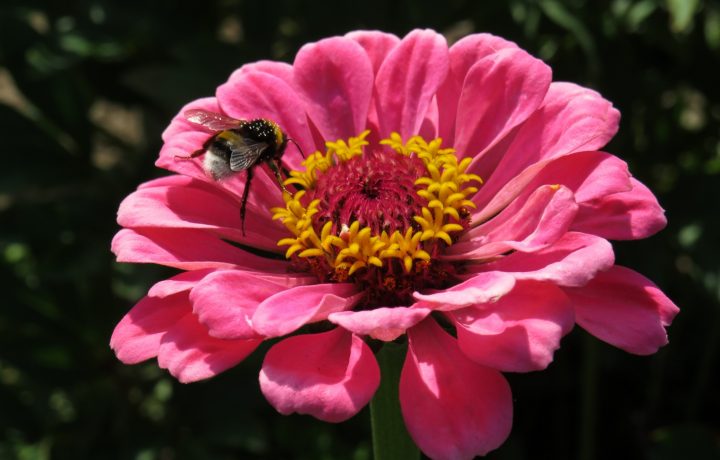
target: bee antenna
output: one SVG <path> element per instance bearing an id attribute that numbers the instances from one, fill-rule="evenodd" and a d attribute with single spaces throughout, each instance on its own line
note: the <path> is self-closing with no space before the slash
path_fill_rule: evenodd
<path id="1" fill-rule="evenodd" d="M 301 154 L 304 159 L 306 158 L 303 151 L 299 145 L 294 139 L 290 138 L 288 138 L 288 141 L 292 142 L 297 148 Z"/>

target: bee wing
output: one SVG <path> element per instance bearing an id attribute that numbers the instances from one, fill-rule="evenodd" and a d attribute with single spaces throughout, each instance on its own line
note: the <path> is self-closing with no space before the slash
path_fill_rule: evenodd
<path id="1" fill-rule="evenodd" d="M 233 171 L 239 171 L 248 169 L 257 163 L 262 154 L 269 146 L 269 144 L 262 142 L 256 142 L 245 140 L 243 144 L 232 149 L 230 157 L 230 169 Z"/>
<path id="2" fill-rule="evenodd" d="M 204 127 L 213 131 L 220 131 L 235 128 L 245 122 L 242 120 L 238 120 L 221 114 L 200 109 L 192 109 L 184 112 L 184 117 L 190 122 Z"/>

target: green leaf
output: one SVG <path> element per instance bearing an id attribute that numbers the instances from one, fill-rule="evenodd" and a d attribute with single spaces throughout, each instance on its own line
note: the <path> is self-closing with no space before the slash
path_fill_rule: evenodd
<path id="1" fill-rule="evenodd" d="M 704 32 L 706 41 L 709 47 L 716 50 L 720 47 L 720 9 L 715 7 L 708 9 L 705 16 Z"/>
<path id="2" fill-rule="evenodd" d="M 667 5 L 671 18 L 671 29 L 676 33 L 683 33 L 688 31 L 693 25 L 693 18 L 699 7 L 699 0 L 667 0 Z"/>
<path id="3" fill-rule="evenodd" d="M 588 64 L 594 73 L 599 66 L 597 53 L 595 43 L 593 37 L 583 22 L 574 14 L 569 11 L 562 3 L 555 0 L 543 0 L 538 4 L 546 17 L 559 26 L 565 29 L 572 34 L 577 42 L 583 50 L 588 60 Z"/>

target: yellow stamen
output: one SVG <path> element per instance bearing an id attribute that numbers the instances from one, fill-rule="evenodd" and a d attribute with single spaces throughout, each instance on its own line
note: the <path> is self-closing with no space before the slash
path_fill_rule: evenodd
<path id="1" fill-rule="evenodd" d="M 384 267 L 389 259 L 397 259 L 406 273 L 411 273 L 415 264 L 421 265 L 430 261 L 431 256 L 427 245 L 438 239 L 449 245 L 453 245 L 453 235 L 465 229 L 462 224 L 463 218 L 467 218 L 467 209 L 476 207 L 469 197 L 479 190 L 469 182 L 483 183 L 479 176 L 466 172 L 472 160 L 466 157 L 459 161 L 453 148 L 441 148 L 442 139 L 438 138 L 428 142 L 419 136 L 413 136 L 405 142 L 398 133 L 392 133 L 390 138 L 379 141 L 402 155 L 417 157 L 424 164 L 426 173 L 415 181 L 417 196 L 427 202 L 419 216 L 412 216 L 421 229 L 417 230 L 411 227 L 389 233 L 373 234 L 370 227 L 360 227 L 359 221 L 341 223 L 326 221 L 320 230 L 314 216 L 320 211 L 321 199 L 308 202 L 307 193 L 313 196 L 318 177 L 340 162 L 344 162 L 363 154 L 370 131 L 366 130 L 357 137 L 326 143 L 326 153 L 316 152 L 303 161 L 303 169 L 291 172 L 285 184 L 303 188 L 293 194 L 284 194 L 285 207 L 272 208 L 273 219 L 281 221 L 293 236 L 279 240 L 278 246 L 288 246 L 286 257 L 296 256 L 310 261 L 312 265 L 324 261 L 335 274 L 333 279 L 343 281 L 364 269 Z M 394 280 L 392 272 L 388 272 L 386 280 Z"/>
<path id="2" fill-rule="evenodd" d="M 396 258 L 400 259 L 406 272 L 409 273 L 412 269 L 413 259 L 419 259 L 429 261 L 431 256 L 424 250 L 420 248 L 420 244 L 422 232 L 414 232 L 412 228 L 408 228 L 404 235 L 396 230 L 389 238 L 384 232 L 381 238 L 384 237 L 388 243 L 388 247 L 380 253 L 380 258 Z"/>
<path id="3" fill-rule="evenodd" d="M 348 229 L 342 232 L 339 237 L 329 236 L 330 244 L 335 247 L 337 251 L 337 255 L 334 262 L 336 267 L 350 265 L 348 274 L 351 275 L 359 269 L 372 265 L 382 268 L 382 262 L 378 254 L 387 246 L 378 236 L 372 236 L 371 230 L 368 226 L 360 229 L 359 222 L 355 221 Z"/>
<path id="4" fill-rule="evenodd" d="M 369 135 L 370 130 L 366 130 L 357 137 L 351 137 L 347 143 L 343 140 L 338 140 L 334 142 L 326 142 L 326 146 L 328 150 L 328 154 L 333 154 L 342 161 L 346 161 L 356 156 L 362 155 L 363 151 L 363 147 L 370 143 L 364 139 Z"/>
<path id="5" fill-rule="evenodd" d="M 463 229 L 462 225 L 451 223 L 444 224 L 442 208 L 434 208 L 434 214 L 428 208 L 424 207 L 422 210 L 422 217 L 416 215 L 414 219 L 421 227 L 423 231 L 419 241 L 425 241 L 432 238 L 438 238 L 443 240 L 448 245 L 452 245 L 452 240 L 448 232 L 462 231 Z"/>
<path id="6" fill-rule="evenodd" d="M 478 190 L 475 186 L 461 187 L 465 183 L 475 181 L 482 183 L 482 179 L 474 174 L 469 174 L 465 172 L 471 162 L 471 158 L 465 158 L 458 163 L 457 156 L 439 149 L 439 143 L 430 150 L 426 150 L 420 156 L 424 161 L 429 175 L 417 179 L 415 184 L 419 186 L 425 186 L 425 188 L 417 191 L 418 195 L 428 200 L 428 208 L 439 210 L 445 215 L 453 218 L 456 222 L 460 222 L 460 208 L 476 208 L 475 204 L 467 198 Z M 441 237 L 447 242 L 447 238 Z"/>
<path id="7" fill-rule="evenodd" d="M 320 152 L 315 152 L 303 161 L 301 165 L 305 166 L 305 171 L 291 171 L 290 174 L 291 177 L 285 180 L 284 185 L 288 186 L 292 184 L 300 186 L 302 189 L 307 190 L 314 187 L 318 172 L 325 172 L 334 164 L 332 154 L 328 151 L 325 155 Z"/>
<path id="8" fill-rule="evenodd" d="M 392 132 L 390 138 L 381 140 L 380 143 L 382 145 L 386 145 L 390 147 L 400 154 L 405 156 L 409 156 L 412 152 L 408 146 L 404 143 L 401 136 L 396 132 Z"/>

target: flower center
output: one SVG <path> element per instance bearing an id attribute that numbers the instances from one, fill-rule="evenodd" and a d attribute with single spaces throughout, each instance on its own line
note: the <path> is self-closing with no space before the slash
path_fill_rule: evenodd
<path id="1" fill-rule="evenodd" d="M 309 198 L 317 198 L 321 200 L 320 210 L 314 219 L 321 229 L 327 221 L 332 221 L 334 232 L 355 221 L 359 222 L 361 227 L 370 227 L 373 234 L 380 234 L 383 230 L 390 234 L 397 230 L 403 230 L 413 225 L 414 221 L 413 217 L 420 214 L 422 207 L 427 205 L 426 201 L 417 195 L 415 181 L 424 173 L 424 167 L 420 159 L 398 155 L 389 155 L 380 151 L 374 151 L 338 164 L 318 177 L 316 185 Z"/>
<path id="2" fill-rule="evenodd" d="M 286 207 L 271 209 L 273 218 L 282 222 L 292 235 L 279 241 L 278 246 L 288 246 L 286 257 L 292 260 L 297 269 L 314 273 L 321 282 L 355 282 L 364 294 L 360 307 L 408 305 L 412 300 L 412 293 L 417 290 L 447 287 L 461 268 L 458 264 L 439 260 L 436 256 L 456 239 L 469 225 L 468 208 L 475 206 L 468 198 L 478 190 L 467 182 L 482 182 L 479 176 L 465 172 L 470 163 L 470 158 L 458 159 L 453 149 L 441 149 L 441 138 L 427 142 L 417 135 L 404 142 L 396 132 L 373 147 L 366 140 L 369 130 L 359 136 L 327 143 L 326 153 L 316 152 L 303 162 L 304 170 L 290 172 L 290 178 L 285 181 L 286 186 L 294 185 L 298 191 L 284 196 Z"/>

